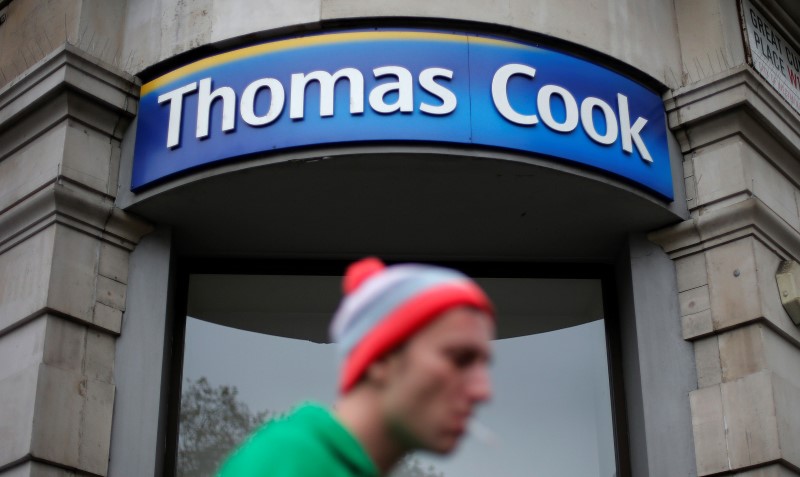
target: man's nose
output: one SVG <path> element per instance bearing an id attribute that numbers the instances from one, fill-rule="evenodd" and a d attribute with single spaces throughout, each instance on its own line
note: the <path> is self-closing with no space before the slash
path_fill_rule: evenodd
<path id="1" fill-rule="evenodd" d="M 476 403 L 483 402 L 490 400 L 492 396 L 492 389 L 488 366 L 480 366 L 471 372 L 468 390 L 470 399 Z"/>

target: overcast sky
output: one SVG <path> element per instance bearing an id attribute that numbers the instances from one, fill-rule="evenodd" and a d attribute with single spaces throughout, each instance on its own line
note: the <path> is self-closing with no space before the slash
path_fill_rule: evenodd
<path id="1" fill-rule="evenodd" d="M 446 459 L 423 457 L 426 462 L 431 462 L 448 477 L 524 476 L 571 477 L 610 477 L 615 474 L 614 451 L 603 320 L 545 333 L 499 340 L 494 343 L 494 362 L 492 372 L 494 400 L 479 411 L 477 419 L 497 436 L 496 444 L 488 445 L 468 436 L 456 454 Z M 301 400 L 315 400 L 331 405 L 335 396 L 337 367 L 334 346 L 240 330 L 200 320 L 189 318 L 187 324 L 183 382 L 205 376 L 212 385 L 232 385 L 238 387 L 240 399 L 253 410 L 287 411 Z"/>

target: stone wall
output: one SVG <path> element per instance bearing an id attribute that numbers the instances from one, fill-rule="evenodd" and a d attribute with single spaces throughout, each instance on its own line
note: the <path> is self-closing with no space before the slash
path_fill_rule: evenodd
<path id="1" fill-rule="evenodd" d="M 690 220 L 649 235 L 675 260 L 683 337 L 694 344 L 698 389 L 689 394 L 698 476 L 728 474 L 760 476 L 800 476 L 800 331 L 782 308 L 775 277 L 781 260 L 800 260 L 800 118 L 756 72 L 744 65 L 731 67 L 692 82 L 665 95 L 669 124 L 681 144 Z M 691 43 L 692 35 L 684 34 L 685 49 L 726 48 L 733 57 L 744 56 L 743 44 L 729 41 L 721 32 L 732 31 L 735 24 L 716 29 L 719 35 L 700 34 L 703 44 Z M 728 18 L 727 22 L 736 22 L 734 2 L 716 2 L 707 13 L 712 18 Z M 686 30 L 697 32 L 705 23 L 693 17 L 680 25 Z"/>
<path id="2" fill-rule="evenodd" d="M 121 134 L 136 113 L 138 81 L 70 45 L 61 45 L 0 90 L 0 364 L 0 475 L 106 475 L 115 393 L 113 377 L 115 346 L 125 308 L 129 254 L 149 225 L 115 208 Z"/>
<path id="3" fill-rule="evenodd" d="M 518 28 L 588 47 L 633 66 L 666 84 L 676 87 L 680 82 L 681 71 L 678 39 L 675 33 L 675 10 L 672 0 L 442 0 L 435 1 L 421 0 L 294 0 L 290 2 L 275 0 L 253 2 L 249 0 L 128 0 L 122 51 L 132 71 L 137 72 L 156 63 L 201 46 L 210 46 L 209 51 L 231 44 L 230 38 L 243 37 L 245 42 L 282 33 L 299 33 L 316 30 L 326 26 L 341 26 L 352 20 L 364 19 L 391 20 L 412 18 L 411 22 L 441 24 L 444 20 L 478 22 L 491 26 Z"/>

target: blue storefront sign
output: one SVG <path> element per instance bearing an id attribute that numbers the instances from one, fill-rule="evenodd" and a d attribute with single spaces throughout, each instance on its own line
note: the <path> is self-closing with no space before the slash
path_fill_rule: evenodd
<path id="1" fill-rule="evenodd" d="M 340 144 L 402 142 L 456 144 L 518 151 L 600 170 L 633 183 L 670 201 L 673 195 L 663 104 L 658 94 L 625 77 L 593 63 L 550 49 L 499 38 L 466 33 L 386 29 L 329 33 L 265 43 L 209 57 L 177 69 L 142 85 L 131 187 L 134 191 L 188 170 L 255 155 L 301 147 Z"/>

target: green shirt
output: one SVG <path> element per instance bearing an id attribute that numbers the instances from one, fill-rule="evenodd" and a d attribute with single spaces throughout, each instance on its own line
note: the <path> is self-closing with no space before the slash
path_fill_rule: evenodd
<path id="1" fill-rule="evenodd" d="M 359 442 L 338 420 L 327 408 L 309 402 L 299 407 L 288 416 L 263 425 L 231 455 L 216 477 L 379 477 L 378 470 Z"/>

